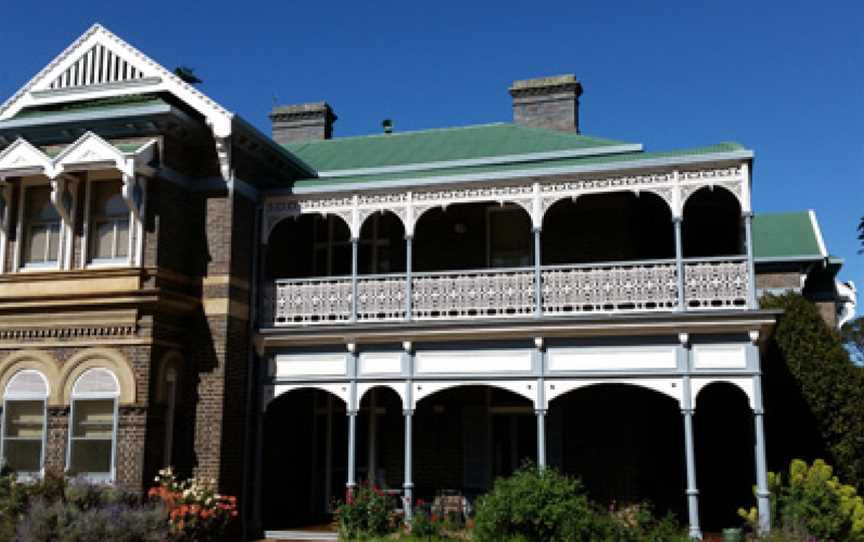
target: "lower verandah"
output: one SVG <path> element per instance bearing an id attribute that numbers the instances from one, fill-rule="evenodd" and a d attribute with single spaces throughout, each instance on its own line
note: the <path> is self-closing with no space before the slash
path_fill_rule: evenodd
<path id="1" fill-rule="evenodd" d="M 674 513 L 682 523 L 687 523 L 684 433 L 679 403 L 652 390 L 618 384 L 603 384 L 574 391 L 551 401 L 545 422 L 547 464 L 582 480 L 591 497 L 604 506 L 650 501 L 658 513 Z M 527 461 L 537 461 L 537 423 L 531 402 L 513 393 L 488 386 L 457 387 L 436 393 L 419 402 L 413 416 L 413 497 L 431 503 L 441 494 L 462 495 L 469 504 L 489 489 L 496 477 L 508 475 Z M 272 530 L 330 522 L 334 503 L 344 499 L 347 476 L 348 424 L 344 402 L 324 391 L 304 389 L 286 393 L 271 402 L 265 414 L 261 498 L 264 528 Z M 701 391 L 694 424 L 702 528 L 713 531 L 739 522 L 735 510 L 752 502 L 754 468 L 752 412 L 743 393 L 729 384 L 717 383 Z M 361 401 L 356 430 L 356 480 L 373 482 L 398 498 L 402 493 L 404 470 L 404 422 L 401 400 L 391 389 L 374 387 Z"/>

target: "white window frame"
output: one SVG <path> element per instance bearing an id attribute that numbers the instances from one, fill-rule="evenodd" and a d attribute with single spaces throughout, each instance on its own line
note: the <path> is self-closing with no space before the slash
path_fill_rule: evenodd
<path id="1" fill-rule="evenodd" d="M 60 226 L 58 237 L 58 250 L 56 263 L 32 263 L 28 264 L 24 262 L 24 252 L 26 248 L 27 236 L 25 230 L 25 214 L 26 194 L 27 190 L 35 187 L 46 186 L 52 188 L 49 179 L 22 179 L 20 184 L 17 219 L 16 224 L 16 249 L 14 253 L 13 269 L 17 272 L 33 272 L 69 269 L 71 262 L 71 250 L 73 229 L 58 211 Z M 73 187 L 72 192 L 73 199 L 71 216 L 75 216 L 77 209 L 77 198 Z"/>
<path id="2" fill-rule="evenodd" d="M 42 379 L 45 385 L 46 393 L 10 393 L 8 389 L 3 390 L 3 408 L 0 420 L 0 463 L 5 457 L 5 452 L 8 405 L 9 402 L 30 402 L 41 401 L 43 406 L 42 439 L 40 454 L 40 467 L 38 472 L 15 473 L 18 479 L 24 481 L 34 479 L 40 479 L 44 476 L 48 429 L 48 398 L 50 394 L 50 389 L 48 380 L 42 372 L 34 369 L 24 369 L 15 373 L 12 378 L 23 372 L 36 374 Z"/>
<path id="3" fill-rule="evenodd" d="M 119 173 L 115 177 L 87 178 L 85 192 L 85 211 L 81 249 L 81 261 L 84 268 L 128 267 L 133 265 L 133 259 L 140 250 L 140 243 L 137 242 L 143 228 L 138 228 L 138 222 L 129 209 L 128 216 L 129 223 L 127 256 L 118 258 L 104 259 L 90 259 L 90 232 L 92 224 L 93 192 L 92 188 L 93 183 L 119 181 L 121 185 L 121 198 L 122 196 L 123 180 Z"/>
<path id="4" fill-rule="evenodd" d="M 72 393 L 70 397 L 70 415 L 68 425 L 68 433 L 65 472 L 69 473 L 71 466 L 75 416 L 76 402 L 83 401 L 109 400 L 113 401 L 113 413 L 111 443 L 110 472 L 106 473 L 76 473 L 74 474 L 95 483 L 113 483 L 116 479 L 116 464 L 119 409 L 120 383 L 114 371 L 106 367 L 93 367 L 78 375 L 72 387 Z M 106 371 L 113 377 L 116 387 L 116 391 L 111 393 L 76 393 L 75 388 L 79 380 L 88 373 L 95 370 Z"/>

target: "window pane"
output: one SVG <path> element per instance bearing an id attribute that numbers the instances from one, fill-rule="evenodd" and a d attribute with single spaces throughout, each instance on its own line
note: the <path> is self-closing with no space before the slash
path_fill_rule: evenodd
<path id="1" fill-rule="evenodd" d="M 43 401 L 7 401 L 5 418 L 6 424 L 3 433 L 3 454 L 5 463 L 16 472 L 37 472 L 41 470 L 41 456 L 45 421 Z"/>
<path id="2" fill-rule="evenodd" d="M 79 440 L 73 439 L 70 450 L 71 454 L 69 465 L 69 470 L 70 474 L 92 473 L 110 473 L 111 469 L 111 440 Z"/>
<path id="3" fill-rule="evenodd" d="M 47 230 L 49 247 L 46 261 L 52 262 L 56 262 L 58 258 L 59 250 L 60 230 L 59 223 L 53 223 L 48 226 Z"/>
<path id="4" fill-rule="evenodd" d="M 18 438 L 25 437 L 41 439 L 44 427 L 44 401 L 7 401 L 6 406 L 6 427 L 4 431 L 4 436 L 9 437 Z"/>
<path id="5" fill-rule="evenodd" d="M 113 437 L 114 411 L 114 400 L 74 400 L 73 405 L 73 414 L 69 464 L 69 469 L 72 474 L 87 473 L 110 473 Z"/>
<path id="6" fill-rule="evenodd" d="M 100 216 L 121 216 L 128 215 L 129 210 L 122 198 L 122 187 L 120 181 L 113 181 L 109 182 L 101 181 L 92 183 L 91 188 L 93 196 L 91 211 L 94 214 Z"/>
<path id="7" fill-rule="evenodd" d="M 50 200 L 51 190 L 50 186 L 40 186 L 36 187 L 30 187 L 26 189 L 26 219 L 29 221 L 59 221 L 59 215 Z"/>
<path id="8" fill-rule="evenodd" d="M 57 262 L 59 246 L 60 217 L 50 200 L 51 188 L 46 186 L 26 188 L 25 221 L 25 229 L 27 236 L 24 244 L 25 248 L 25 263 L 34 263 Z"/>
<path id="9" fill-rule="evenodd" d="M 22 473 L 33 473 L 41 471 L 41 461 L 42 439 L 13 440 L 7 439 L 4 442 L 4 460 L 6 465 L 15 472 Z"/>
<path id="10" fill-rule="evenodd" d="M 113 258 L 112 249 L 114 241 L 114 226 L 113 222 L 97 222 L 93 224 L 92 232 L 92 257 L 96 259 Z"/>
<path id="11" fill-rule="evenodd" d="M 30 226 L 26 248 L 25 259 L 27 263 L 45 262 L 46 246 L 48 242 L 48 232 L 46 228 L 42 226 Z"/>
<path id="12" fill-rule="evenodd" d="M 116 239 L 116 257 L 125 257 L 128 255 L 129 235 L 129 220 L 118 220 L 116 223 L 117 234 Z"/>
<path id="13" fill-rule="evenodd" d="M 77 400 L 74 405 L 73 434 L 73 438 L 101 438 L 111 440 L 113 431 L 114 400 Z"/>

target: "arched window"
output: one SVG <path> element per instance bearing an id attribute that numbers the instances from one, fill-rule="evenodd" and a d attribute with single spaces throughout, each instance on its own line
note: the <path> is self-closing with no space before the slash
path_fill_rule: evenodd
<path id="1" fill-rule="evenodd" d="M 51 201 L 51 188 L 47 186 L 35 186 L 25 188 L 24 203 L 24 266 L 43 266 L 57 264 L 59 257 L 60 235 L 61 220 L 60 216 Z"/>
<path id="2" fill-rule="evenodd" d="M 0 462 L 22 477 L 33 477 L 40 476 L 43 470 L 46 429 L 46 403 L 49 392 L 47 379 L 38 371 L 28 369 L 17 372 L 9 381 L 6 387 L 3 398 L 2 438 L 0 438 Z"/>
<path id="3" fill-rule="evenodd" d="M 67 472 L 72 475 L 82 475 L 90 479 L 110 481 L 115 479 L 116 432 L 117 424 L 117 406 L 120 389 L 116 376 L 110 370 L 102 368 L 92 368 L 80 375 L 73 386 L 71 398 L 71 424 L 69 434 L 69 452 L 67 458 Z"/>
<path id="4" fill-rule="evenodd" d="M 122 197 L 122 186 L 120 181 L 93 181 L 90 185 L 89 251 L 90 260 L 94 262 L 124 259 L 129 255 L 129 220 L 130 212 Z"/>

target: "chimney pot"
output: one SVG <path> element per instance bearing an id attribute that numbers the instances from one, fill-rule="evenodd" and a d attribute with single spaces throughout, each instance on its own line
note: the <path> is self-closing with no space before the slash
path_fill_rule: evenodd
<path id="1" fill-rule="evenodd" d="M 513 117 L 514 123 L 526 126 L 569 132 L 579 133 L 579 99 L 582 93 L 582 86 L 573 74 L 514 81 L 509 91 L 513 101 Z"/>
<path id="2" fill-rule="evenodd" d="M 272 137 L 278 144 L 284 144 L 301 141 L 331 139 L 332 137 L 333 124 L 338 118 L 327 102 L 317 102 L 301 104 L 276 106 L 269 114 L 272 124 Z"/>

